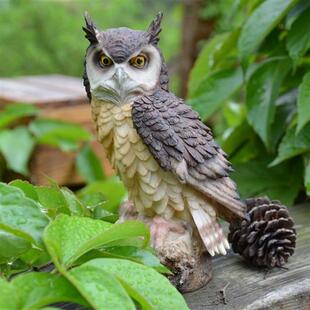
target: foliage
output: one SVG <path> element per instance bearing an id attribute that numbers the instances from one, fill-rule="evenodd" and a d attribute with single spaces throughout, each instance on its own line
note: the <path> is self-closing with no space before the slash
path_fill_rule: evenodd
<path id="1" fill-rule="evenodd" d="M 285 0 L 259 0 L 255 1 L 235 1 L 231 9 L 234 28 L 228 32 L 216 34 L 204 45 L 191 73 L 189 84 L 189 103 L 200 112 L 202 118 L 210 123 L 216 123 L 215 130 L 218 139 L 234 164 L 236 171 L 233 175 L 238 184 L 243 197 L 255 195 L 268 195 L 274 199 L 280 199 L 285 203 L 292 204 L 298 193 L 305 188 L 309 194 L 310 175 L 309 171 L 310 137 L 310 74 L 309 68 L 310 30 L 309 26 L 310 6 L 309 1 Z"/>
<path id="2" fill-rule="evenodd" d="M 6 3 L 0 3 L 0 37 L 5 44 L 1 44 L 0 49 L 1 58 L 6 60 L 6 65 L 0 67 L 0 76 L 8 76 L 59 73 L 81 77 L 83 72 L 83 61 L 86 48 L 88 44 L 82 31 L 82 27 L 84 23 L 83 15 L 87 10 L 101 29 L 124 26 L 139 29 L 146 29 L 158 11 L 163 11 L 165 15 L 163 22 L 164 32 L 161 37 L 160 45 L 168 61 L 177 54 L 180 35 L 179 26 L 181 7 L 176 3 L 164 1 L 123 0 L 111 1 L 106 0 L 62 1 L 14 0 L 7 0 Z"/>
<path id="3" fill-rule="evenodd" d="M 96 219 L 96 207 L 100 206 L 108 212 L 115 210 L 114 201 L 112 207 L 110 202 L 90 205 L 90 197 L 96 194 L 86 188 L 76 196 L 66 188 L 60 188 L 52 182 L 50 186 L 34 186 L 25 181 L 16 180 L 10 184 L 0 183 L 0 309 L 38 309 L 59 302 L 72 302 L 95 309 L 136 309 L 136 304 L 141 309 L 188 309 L 183 298 L 160 272 L 169 273 L 152 252 L 149 245 L 150 235 L 149 229 L 141 222 L 135 221 L 114 224 L 106 221 Z M 121 203 L 122 195 L 116 194 L 117 204 Z M 116 189 L 122 185 L 114 181 L 113 187 Z M 53 271 L 46 273 L 46 268 Z M 101 181 L 104 189 L 105 181 Z M 85 200 L 86 193 L 89 199 Z"/>
<path id="4" fill-rule="evenodd" d="M 28 178 L 29 172 L 28 165 L 36 146 L 40 144 L 47 145 L 57 148 L 65 152 L 73 151 L 77 153 L 76 160 L 77 169 L 86 182 L 90 182 L 105 179 L 101 164 L 89 143 L 93 138 L 92 134 L 81 126 L 73 123 L 52 119 L 39 118 L 40 111 L 35 105 L 18 103 L 7 105 L 0 113 L 0 153 L 6 162 L 1 162 L 4 171 L 5 167 Z"/>

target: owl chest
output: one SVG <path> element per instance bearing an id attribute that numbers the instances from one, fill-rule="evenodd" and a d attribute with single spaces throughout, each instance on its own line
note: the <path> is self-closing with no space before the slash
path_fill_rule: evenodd
<path id="1" fill-rule="evenodd" d="M 131 105 L 126 105 L 120 107 L 108 104 L 94 105 L 92 102 L 92 111 L 97 130 L 98 139 L 103 145 L 106 151 L 107 155 L 115 170 L 121 178 L 128 190 L 129 199 L 133 201 L 137 209 L 142 213 L 152 214 L 154 213 L 161 214 L 165 213 L 167 217 L 171 217 L 175 210 L 181 211 L 184 207 L 182 195 L 182 187 L 178 180 L 170 173 L 163 170 L 152 156 L 147 147 L 141 139 L 133 125 L 131 114 Z"/>
<path id="2" fill-rule="evenodd" d="M 129 185 L 138 178 L 145 178 L 151 172 L 157 171 L 159 167 L 157 163 L 150 153 L 147 147 L 142 141 L 133 125 L 131 114 L 131 104 L 125 105 L 121 107 L 109 104 L 103 104 L 93 110 L 93 116 L 97 125 L 97 130 L 98 138 L 105 148 L 109 159 L 117 173 L 121 176 L 126 185 Z"/>

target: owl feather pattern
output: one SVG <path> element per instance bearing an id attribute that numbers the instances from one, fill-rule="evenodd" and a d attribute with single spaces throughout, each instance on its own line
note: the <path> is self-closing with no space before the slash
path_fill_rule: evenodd
<path id="1" fill-rule="evenodd" d="M 85 32 L 90 45 L 86 53 L 84 83 L 91 102 L 93 119 L 96 125 L 99 140 L 103 145 L 112 164 L 127 188 L 129 196 L 139 214 L 154 217 L 158 216 L 174 221 L 183 220 L 190 224 L 192 230 L 197 230 L 206 249 L 212 255 L 218 253 L 225 254 L 229 246 L 218 220 L 219 216 L 229 220 L 244 217 L 245 205 L 240 199 L 234 183 L 229 177 L 231 166 L 225 154 L 213 139 L 211 131 L 200 119 L 198 113 L 169 91 L 167 69 L 158 45 L 162 14 L 160 13 L 145 32 L 122 28 L 99 31 L 87 15 Z"/>

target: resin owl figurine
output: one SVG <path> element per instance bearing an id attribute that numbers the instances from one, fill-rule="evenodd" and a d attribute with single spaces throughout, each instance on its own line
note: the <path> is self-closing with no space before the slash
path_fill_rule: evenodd
<path id="1" fill-rule="evenodd" d="M 225 255 L 229 245 L 218 220 L 222 218 L 230 222 L 236 218 L 243 218 L 245 213 L 245 204 L 240 199 L 234 183 L 229 177 L 231 166 L 222 150 L 213 139 L 211 131 L 201 120 L 196 112 L 182 100 L 169 91 L 168 85 L 169 79 L 164 59 L 158 45 L 162 15 L 160 12 L 145 31 L 122 28 L 100 30 L 86 13 L 85 18 L 87 25 L 83 28 L 90 43 L 85 56 L 85 65 L 84 84 L 91 103 L 92 115 L 96 127 L 98 139 L 105 149 L 108 158 L 128 191 L 128 201 L 120 207 L 120 222 L 130 218 L 144 221 L 151 229 L 152 243 L 161 262 L 171 268 L 174 274 L 171 279 L 181 291 L 189 291 L 200 287 L 210 279 L 210 256 L 217 254 Z"/>

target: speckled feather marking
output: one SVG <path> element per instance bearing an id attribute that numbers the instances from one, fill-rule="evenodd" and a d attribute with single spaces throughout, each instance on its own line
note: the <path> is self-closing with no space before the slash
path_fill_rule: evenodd
<path id="1" fill-rule="evenodd" d="M 129 194 L 129 199 L 133 201 L 139 212 L 149 215 L 160 214 L 168 218 L 172 217 L 175 211 L 182 211 L 184 208 L 184 201 L 182 197 L 182 185 L 172 174 L 161 169 L 156 161 L 133 127 L 131 112 L 131 104 L 124 105 L 120 107 L 112 104 L 96 102 L 94 99 L 92 105 L 93 118 L 97 127 L 98 139 L 103 145 L 114 168 L 121 178 L 128 190 Z"/>

